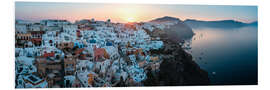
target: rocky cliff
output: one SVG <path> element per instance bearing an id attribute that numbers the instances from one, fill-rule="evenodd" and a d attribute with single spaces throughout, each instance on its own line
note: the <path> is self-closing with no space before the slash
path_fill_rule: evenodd
<path id="1" fill-rule="evenodd" d="M 164 43 L 164 47 L 162 49 L 156 50 L 150 50 L 151 54 L 155 54 L 161 56 L 163 60 L 161 64 L 160 65 L 159 71 L 153 71 L 149 67 L 147 75 L 147 79 L 142 83 L 146 86 L 170 86 L 189 85 L 206 85 L 210 84 L 210 81 L 208 77 L 208 73 L 204 70 L 203 70 L 192 60 L 192 56 L 183 50 L 179 44 L 170 38 L 168 34 L 163 31 L 165 30 L 156 30 L 152 32 L 149 32 L 151 36 L 159 36 Z"/>

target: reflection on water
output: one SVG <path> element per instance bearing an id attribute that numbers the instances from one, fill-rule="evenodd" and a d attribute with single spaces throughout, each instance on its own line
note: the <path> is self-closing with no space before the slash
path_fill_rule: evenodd
<path id="1" fill-rule="evenodd" d="M 195 61 L 199 64 L 201 68 L 209 72 L 209 76 L 212 84 L 257 84 L 257 60 L 258 54 L 257 56 L 258 51 L 257 46 L 257 27 L 241 27 L 243 28 L 231 29 L 232 30 L 224 29 L 210 28 L 206 28 L 192 29 L 196 33 L 190 42 L 190 46 L 193 47 L 187 52 L 191 53 Z"/>

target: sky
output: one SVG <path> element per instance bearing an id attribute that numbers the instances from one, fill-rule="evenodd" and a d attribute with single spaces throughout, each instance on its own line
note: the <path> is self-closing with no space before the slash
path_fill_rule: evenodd
<path id="1" fill-rule="evenodd" d="M 104 3 L 71 3 L 49 2 L 15 2 L 15 19 L 28 20 L 33 21 L 37 21 L 45 19 L 65 19 L 74 22 L 77 20 L 86 19 L 90 19 L 94 18 L 96 20 L 101 20 L 103 21 L 109 19 L 113 22 L 118 22 L 122 23 L 129 22 L 144 22 L 148 21 L 165 16 L 169 16 L 176 17 L 182 20 L 189 19 L 193 19 L 209 21 L 220 20 L 235 20 L 243 22 L 252 22 L 258 20 L 257 10 L 257 6 L 242 6 L 208 5 L 192 5 L 170 4 L 124 4 L 110 3 L 112 4 Z"/>

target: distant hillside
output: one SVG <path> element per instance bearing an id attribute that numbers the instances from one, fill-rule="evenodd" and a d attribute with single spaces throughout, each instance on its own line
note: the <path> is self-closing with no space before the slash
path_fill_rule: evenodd
<path id="1" fill-rule="evenodd" d="M 192 19 L 188 19 L 184 21 L 184 23 L 193 28 L 207 27 L 216 28 L 237 28 L 247 26 L 255 26 L 257 25 L 257 21 L 255 22 L 249 23 L 245 23 L 233 20 L 228 20 L 212 21 L 201 21 Z"/>
<path id="2" fill-rule="evenodd" d="M 168 16 L 164 16 L 164 17 L 159 18 L 149 21 L 152 22 L 161 22 L 174 21 L 182 21 L 178 18 Z"/>
<path id="3" fill-rule="evenodd" d="M 191 37 L 195 34 L 194 33 L 190 27 L 183 23 L 185 22 L 182 21 L 178 18 L 166 16 L 160 18 L 158 18 L 151 21 L 149 22 L 153 22 L 158 23 L 158 22 L 162 23 L 166 22 L 164 23 L 169 22 L 167 23 L 172 22 L 176 22 L 178 23 L 171 26 L 169 27 L 171 28 L 165 28 L 164 32 L 165 32 L 167 36 L 168 34 L 168 38 L 176 42 L 180 42 L 181 40 L 186 39 L 193 38 Z M 157 31 L 152 32 L 154 33 Z"/>

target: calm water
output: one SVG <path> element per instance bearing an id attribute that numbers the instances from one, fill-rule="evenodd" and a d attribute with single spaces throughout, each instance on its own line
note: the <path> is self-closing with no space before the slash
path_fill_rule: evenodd
<path id="1" fill-rule="evenodd" d="M 192 47 L 190 52 L 193 56 L 195 61 L 199 64 L 201 68 L 209 72 L 209 76 L 212 84 L 257 84 L 257 68 L 258 62 L 257 35 L 257 27 L 253 27 L 245 27 L 233 29 L 201 28 L 192 30 L 197 34 L 192 38 L 190 46 Z"/>

